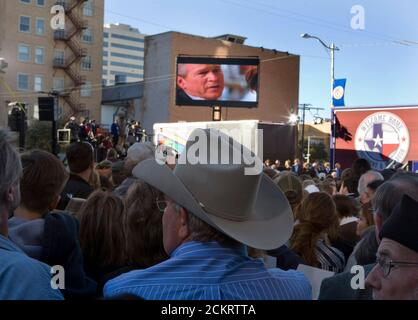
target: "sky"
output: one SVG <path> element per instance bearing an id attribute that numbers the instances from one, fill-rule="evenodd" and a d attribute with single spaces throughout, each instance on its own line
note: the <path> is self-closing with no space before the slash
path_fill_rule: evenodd
<path id="1" fill-rule="evenodd" d="M 331 92 L 330 59 L 329 52 L 315 39 L 301 39 L 300 34 L 307 33 L 319 37 L 327 44 L 335 43 L 340 50 L 335 53 L 335 78 L 347 78 L 345 100 L 346 106 L 418 105 L 418 18 L 418 0 L 317 0 L 313 1 L 303 0 L 284 1 L 280 0 L 136 0 L 105 0 L 105 23 L 125 23 L 137 28 L 146 35 L 175 31 L 210 37 L 229 33 L 248 37 L 245 44 L 253 46 L 290 52 L 301 56 L 299 102 L 326 109 L 322 111 L 308 111 L 307 121 L 317 114 L 322 117 L 330 118 Z M 364 30 L 354 30 L 350 25 L 356 13 L 351 13 L 352 8 L 359 4 L 364 10 Z"/>

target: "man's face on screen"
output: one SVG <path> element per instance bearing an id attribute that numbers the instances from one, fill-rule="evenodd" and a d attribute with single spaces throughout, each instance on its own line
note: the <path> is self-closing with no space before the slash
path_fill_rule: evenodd
<path id="1" fill-rule="evenodd" d="M 199 97 L 208 100 L 217 100 L 222 95 L 224 88 L 224 76 L 220 65 L 196 64 L 186 64 L 185 67 L 186 74 L 182 76 L 180 74 L 177 80 L 178 86 L 191 96 Z"/>

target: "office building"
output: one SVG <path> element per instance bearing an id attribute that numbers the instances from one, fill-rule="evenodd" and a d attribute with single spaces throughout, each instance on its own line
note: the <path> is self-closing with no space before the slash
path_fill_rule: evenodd
<path id="1" fill-rule="evenodd" d="M 7 61 L 8 66 L 0 76 L 2 81 L 0 87 L 0 126 L 7 126 L 7 115 L 9 103 L 18 102 L 24 103 L 27 108 L 28 119 L 36 119 L 38 115 L 37 97 L 48 95 L 40 92 L 52 92 L 59 95 L 59 107 L 57 113 L 58 117 L 68 117 L 72 115 L 80 117 L 90 117 L 100 122 L 102 55 L 97 53 L 103 49 L 103 30 L 104 0 L 69 0 L 65 1 L 47 0 L 0 0 L 0 56 Z M 64 8 L 65 20 L 65 28 L 57 30 L 53 22 L 57 15 L 51 14 L 51 8 L 56 5 L 60 5 Z"/>
<path id="2" fill-rule="evenodd" d="M 103 56 L 103 84 L 107 85 L 111 85 L 122 82 L 136 82 L 144 80 L 144 41 L 145 35 L 141 34 L 139 30 L 128 25 L 122 24 L 111 24 L 104 27 Z"/>

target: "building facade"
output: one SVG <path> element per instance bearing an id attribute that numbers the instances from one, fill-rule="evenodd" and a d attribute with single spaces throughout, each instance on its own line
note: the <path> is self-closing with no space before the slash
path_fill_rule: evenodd
<path id="1" fill-rule="evenodd" d="M 209 38 L 174 32 L 165 33 L 146 37 L 144 96 L 139 110 L 136 114 L 136 118 L 147 131 L 152 131 L 153 123 L 205 121 L 212 121 L 212 108 L 208 107 L 188 106 L 177 106 L 175 101 L 176 91 L 176 61 L 178 56 L 254 57 L 258 57 L 260 61 L 259 99 L 258 108 L 246 108 L 222 107 L 221 120 L 258 120 L 268 122 L 287 123 L 291 113 L 297 112 L 299 100 L 299 70 L 300 56 L 285 52 L 250 46 L 243 44 L 245 37 L 233 36 L 233 41 L 227 35 L 215 38 Z"/>
<path id="2" fill-rule="evenodd" d="M 0 126 L 6 126 L 10 102 L 20 102 L 26 104 L 28 119 L 38 118 L 38 97 L 52 92 L 59 97 L 58 117 L 67 117 L 71 115 L 86 117 L 100 121 L 102 57 L 103 37 L 104 0 L 0 0 L 0 56 L 9 63 L 5 73 L 0 75 Z M 64 9 L 65 23 L 65 29 L 56 29 L 54 23 L 59 14 L 51 14 L 51 8 L 56 5 L 60 5 Z"/>
<path id="3" fill-rule="evenodd" d="M 128 25 L 122 24 L 111 24 L 104 26 L 103 57 L 103 84 L 108 85 L 113 85 L 119 82 L 135 82 L 142 81 L 144 77 L 144 42 L 145 35 L 141 34 L 139 30 Z"/>

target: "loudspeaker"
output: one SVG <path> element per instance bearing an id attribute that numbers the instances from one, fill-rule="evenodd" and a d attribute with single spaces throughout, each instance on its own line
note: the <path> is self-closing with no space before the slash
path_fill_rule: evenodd
<path id="1" fill-rule="evenodd" d="M 38 98 L 39 116 L 39 121 L 53 121 L 54 119 L 54 107 L 55 101 L 53 97 L 40 97 Z"/>

